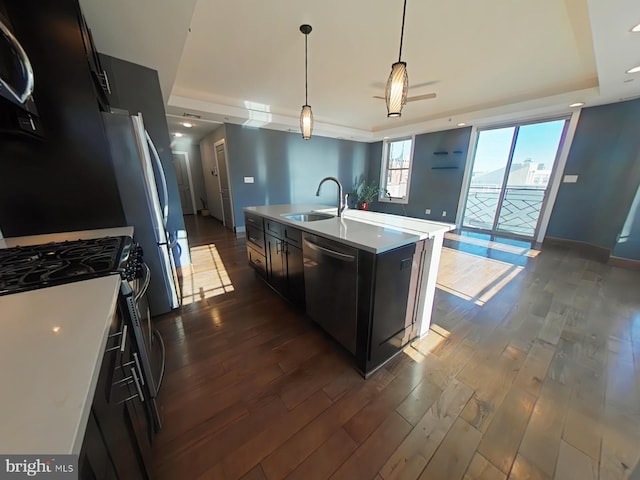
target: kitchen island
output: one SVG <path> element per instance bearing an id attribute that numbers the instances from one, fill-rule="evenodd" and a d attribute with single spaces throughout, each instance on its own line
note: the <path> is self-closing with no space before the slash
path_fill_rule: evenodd
<path id="1" fill-rule="evenodd" d="M 365 377 L 369 375 L 400 351 L 413 339 L 428 334 L 438 267 L 444 233 L 453 229 L 454 225 L 367 211 L 347 210 L 339 218 L 336 208 L 299 204 L 248 207 L 244 208 L 249 263 L 277 292 L 301 308 L 355 358 L 356 366 Z"/>

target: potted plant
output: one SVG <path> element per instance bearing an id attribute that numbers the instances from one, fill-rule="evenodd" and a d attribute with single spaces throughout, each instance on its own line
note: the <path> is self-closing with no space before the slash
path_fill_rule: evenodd
<path id="1" fill-rule="evenodd" d="M 362 210 L 368 210 L 371 202 L 376 199 L 380 191 L 379 185 L 372 183 L 368 184 L 364 181 L 357 189 L 358 208 Z"/>

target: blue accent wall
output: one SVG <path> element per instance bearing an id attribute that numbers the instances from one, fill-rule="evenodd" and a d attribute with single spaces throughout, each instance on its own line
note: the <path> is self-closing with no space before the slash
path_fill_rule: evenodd
<path id="1" fill-rule="evenodd" d="M 585 242 L 613 250 L 613 255 L 640 260 L 640 212 L 631 210 L 640 184 L 640 99 L 583 109 L 563 174 L 579 175 L 578 183 L 561 183 L 546 235 L 552 237 Z M 620 238 L 626 223 L 624 238 Z"/>
<path id="2" fill-rule="evenodd" d="M 408 204 L 374 202 L 371 210 L 388 213 L 438 221 L 455 222 L 472 128 L 463 128 L 416 135 Z M 369 144 L 370 167 L 368 177 L 370 182 L 379 183 L 383 142 Z M 425 214 L 425 209 L 431 209 L 431 214 Z M 446 210 L 446 216 L 441 215 Z"/>
<path id="3" fill-rule="evenodd" d="M 226 142 L 229 159 L 229 170 L 236 223 L 236 227 L 244 227 L 243 207 L 248 206 L 303 203 L 337 205 L 337 187 L 332 183 L 324 183 L 319 198 L 314 195 L 321 179 L 327 176 L 336 176 L 343 185 L 345 193 L 353 191 L 355 186 L 366 177 L 368 166 L 368 156 L 369 146 L 365 143 L 314 136 L 309 140 L 303 140 L 299 134 L 272 130 L 245 127 L 226 123 Z M 250 184 L 244 183 L 244 176 L 253 176 L 256 183 Z"/>

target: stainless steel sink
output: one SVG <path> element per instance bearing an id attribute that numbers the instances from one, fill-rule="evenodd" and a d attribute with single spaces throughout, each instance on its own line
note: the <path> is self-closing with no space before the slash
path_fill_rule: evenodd
<path id="1" fill-rule="evenodd" d="M 304 212 L 300 213 L 297 213 L 281 215 L 285 218 L 296 221 L 305 222 L 310 222 L 332 218 L 334 218 L 334 215 L 318 212 Z"/>

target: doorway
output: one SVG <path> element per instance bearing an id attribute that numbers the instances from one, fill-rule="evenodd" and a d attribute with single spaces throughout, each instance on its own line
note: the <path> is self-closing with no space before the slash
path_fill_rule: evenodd
<path id="1" fill-rule="evenodd" d="M 214 151 L 218 172 L 218 177 L 220 189 L 220 195 L 222 207 L 223 221 L 224 226 L 234 231 L 235 223 L 233 213 L 233 205 L 229 180 L 225 140 L 220 140 L 214 144 Z"/>
<path id="2" fill-rule="evenodd" d="M 188 153 L 183 151 L 173 151 L 172 155 L 178 186 L 182 208 L 183 215 L 194 214 L 197 212 L 194 193 L 192 178 L 190 170 L 189 159 Z"/>
<path id="3" fill-rule="evenodd" d="M 502 127 L 479 130 L 475 149 L 461 226 L 465 229 L 478 230 L 487 233 L 533 240 L 537 236 L 541 217 L 547 201 L 551 181 L 556 171 L 556 163 L 564 141 L 569 123 L 569 117 L 539 122 L 518 124 Z"/>

